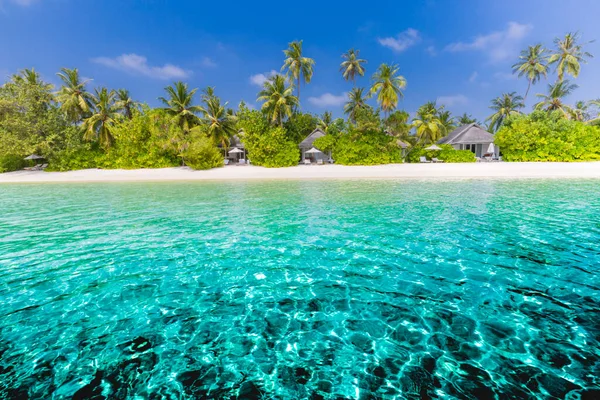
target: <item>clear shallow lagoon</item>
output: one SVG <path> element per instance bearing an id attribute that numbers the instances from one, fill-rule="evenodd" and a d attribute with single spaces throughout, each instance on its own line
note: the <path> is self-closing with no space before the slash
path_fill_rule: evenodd
<path id="1" fill-rule="evenodd" d="M 463 181 L 446 183 L 409 181 L 298 181 L 292 182 L 140 184 L 0 185 L 0 398 L 182 398 L 375 399 L 443 397 L 448 398 L 600 398 L 600 181 Z"/>

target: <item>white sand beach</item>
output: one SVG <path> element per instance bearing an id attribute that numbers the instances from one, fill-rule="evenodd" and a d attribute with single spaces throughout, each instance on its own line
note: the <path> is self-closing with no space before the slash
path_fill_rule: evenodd
<path id="1" fill-rule="evenodd" d="M 107 170 L 91 169 L 65 172 L 21 171 L 0 174 L 0 183 L 103 182 L 188 181 L 270 180 L 317 179 L 514 179 L 537 178 L 600 178 L 600 162 L 584 162 L 580 163 L 480 163 L 458 164 L 397 164 L 374 166 L 310 165 L 305 165 L 286 168 L 267 168 L 252 166 L 230 166 L 204 171 L 195 171 L 185 167 L 157 169 L 118 170 Z"/>

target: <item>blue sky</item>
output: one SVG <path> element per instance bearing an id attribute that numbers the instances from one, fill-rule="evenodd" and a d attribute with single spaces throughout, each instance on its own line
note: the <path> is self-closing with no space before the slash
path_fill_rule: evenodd
<path id="1" fill-rule="evenodd" d="M 468 0 L 381 1 L 375 3 L 322 1 L 286 2 L 265 1 L 213 2 L 185 0 L 0 0 L 0 74 L 4 77 L 22 68 L 34 67 L 50 82 L 59 84 L 55 74 L 61 67 L 77 67 L 84 77 L 93 78 L 92 86 L 129 89 L 136 99 L 157 106 L 164 87 L 176 80 L 186 81 L 193 87 L 215 86 L 218 95 L 236 106 L 242 100 L 256 107 L 257 84 L 272 71 L 279 71 L 288 41 L 303 39 L 305 55 L 316 59 L 313 81 L 301 89 L 302 109 L 320 114 L 328 109 L 340 117 L 345 94 L 353 85 L 343 80 L 338 70 L 342 53 L 352 47 L 360 49 L 362 57 L 368 60 L 366 76 L 356 83 L 368 87 L 371 75 L 381 62 L 397 63 L 408 82 L 401 108 L 413 113 L 424 101 L 436 100 L 457 114 L 468 112 L 483 120 L 487 116 L 490 99 L 508 91 L 524 93 L 527 81 L 514 79 L 510 67 L 523 47 L 540 42 L 551 47 L 554 37 L 578 30 L 586 41 L 600 38 L 600 2 L 596 0 L 515 0 L 493 1 Z M 588 45 L 588 50 L 597 56 L 584 66 L 576 83 L 581 85 L 570 100 L 600 98 L 600 45 L 598 41 Z M 532 88 L 532 93 L 545 92 L 547 81 Z M 530 94 L 527 104 L 532 105 L 536 97 Z"/>

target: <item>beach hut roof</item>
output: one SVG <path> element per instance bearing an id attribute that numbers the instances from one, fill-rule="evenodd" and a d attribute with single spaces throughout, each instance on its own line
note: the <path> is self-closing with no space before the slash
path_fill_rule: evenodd
<path id="1" fill-rule="evenodd" d="M 445 137 L 437 142 L 439 144 L 448 144 L 452 145 L 457 144 L 486 144 L 494 142 L 494 136 L 476 124 L 474 122 L 473 124 L 465 125 L 457 128 Z"/>
<path id="2" fill-rule="evenodd" d="M 326 133 L 321 130 L 322 129 L 316 128 L 313 132 L 304 139 L 298 146 L 302 149 L 309 149 L 313 147 L 313 144 L 315 140 L 322 137 L 326 135 Z"/>

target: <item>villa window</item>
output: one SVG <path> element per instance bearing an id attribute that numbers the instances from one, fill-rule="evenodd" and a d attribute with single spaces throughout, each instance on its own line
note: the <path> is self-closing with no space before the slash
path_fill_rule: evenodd
<path id="1" fill-rule="evenodd" d="M 476 145 L 474 144 L 466 144 L 465 146 L 465 150 L 469 150 L 473 152 L 474 153 L 476 153 Z"/>

